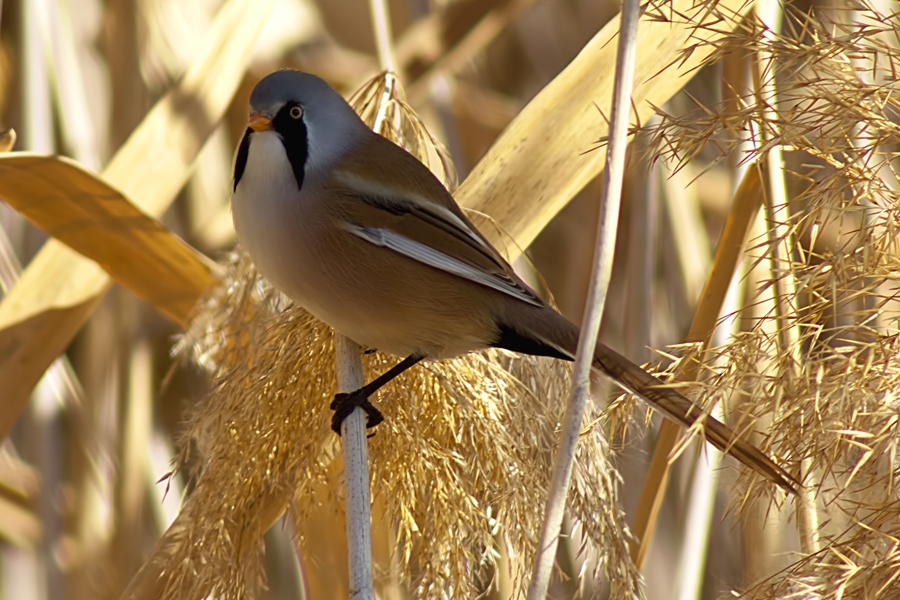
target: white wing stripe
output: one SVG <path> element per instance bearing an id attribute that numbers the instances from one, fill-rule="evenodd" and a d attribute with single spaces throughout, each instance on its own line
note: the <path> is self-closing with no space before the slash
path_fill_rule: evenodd
<path id="1" fill-rule="evenodd" d="M 516 298 L 537 306 L 543 305 L 534 298 L 486 273 L 472 267 L 463 262 L 433 248 L 410 239 L 395 232 L 384 228 L 364 227 L 346 222 L 344 228 L 351 233 L 375 245 L 390 249 L 409 257 L 422 263 L 494 289 Z"/>

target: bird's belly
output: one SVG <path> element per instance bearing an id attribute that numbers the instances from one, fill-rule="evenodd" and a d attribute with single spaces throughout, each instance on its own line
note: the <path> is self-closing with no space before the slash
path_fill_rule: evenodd
<path id="1" fill-rule="evenodd" d="M 400 300 L 389 295 L 403 293 L 399 290 L 368 288 L 367 297 L 360 297 L 362 283 L 347 285 L 351 280 L 336 280 L 320 286 L 310 286 L 302 281 L 293 281 L 282 287 L 289 297 L 319 319 L 364 347 L 401 357 L 420 355 L 435 359 L 450 358 L 487 346 L 485 336 L 480 329 L 455 325 L 455 319 L 447 319 L 447 313 L 439 310 L 431 314 L 421 306 L 412 305 L 407 298 Z"/>
<path id="2" fill-rule="evenodd" d="M 341 232 L 336 233 L 344 238 L 337 240 L 327 237 L 315 228 L 285 225 L 284 221 L 248 226 L 254 219 L 242 219 L 235 204 L 235 220 L 239 239 L 252 258 L 257 269 L 267 281 L 317 318 L 363 346 L 402 357 L 417 354 L 437 359 L 457 356 L 487 346 L 492 325 L 478 321 L 479 310 L 465 305 L 472 297 L 454 295 L 455 289 L 442 290 L 424 281 L 431 275 L 431 267 L 411 263 L 409 259 L 397 256 L 385 261 L 382 254 L 393 251 L 375 247 Z M 417 285 L 408 285 L 413 280 Z"/>

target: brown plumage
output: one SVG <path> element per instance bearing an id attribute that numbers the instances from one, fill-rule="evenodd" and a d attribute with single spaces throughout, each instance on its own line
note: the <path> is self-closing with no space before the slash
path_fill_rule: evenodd
<path id="1" fill-rule="evenodd" d="M 384 382 L 422 359 L 441 359 L 492 346 L 519 352 L 571 360 L 577 346 L 578 328 L 541 300 L 520 278 L 463 213 L 450 194 L 423 164 L 398 146 L 369 130 L 336 92 L 313 76 L 296 72 L 279 72 L 264 79 L 250 98 L 255 132 L 247 132 L 245 162 L 236 166 L 233 206 L 237 234 L 264 276 L 307 310 L 360 344 L 408 359 L 388 374 L 359 391 L 336 398 L 335 430 L 355 406 L 365 407 L 373 424 L 381 415 L 366 399 Z M 688 427 L 705 415 L 695 404 L 607 346 L 598 344 L 592 366 L 676 421 Z M 703 426 L 708 441 L 780 486 L 793 491 L 797 482 L 756 448 L 733 434 L 725 425 L 707 416 Z M 286 118 L 287 110 L 301 106 L 302 121 Z"/>

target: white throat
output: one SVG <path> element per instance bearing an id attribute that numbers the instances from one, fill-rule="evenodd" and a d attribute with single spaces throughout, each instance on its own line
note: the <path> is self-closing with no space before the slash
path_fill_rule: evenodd
<path id="1" fill-rule="evenodd" d="M 252 190 L 253 194 L 258 196 L 296 192 L 298 187 L 280 135 L 273 131 L 262 131 L 254 133 L 251 137 L 247 160 L 243 174 L 235 192 L 235 198 Z"/>
<path id="2" fill-rule="evenodd" d="M 232 197 L 233 220 L 240 243 L 253 258 L 257 268 L 266 279 L 283 290 L 290 289 L 290 261 L 284 259 L 293 254 L 292 240 L 296 238 L 295 231 L 298 224 L 293 217 L 297 215 L 300 195 L 295 177 L 280 137 L 275 131 L 257 132 L 252 135 L 245 169 Z"/>

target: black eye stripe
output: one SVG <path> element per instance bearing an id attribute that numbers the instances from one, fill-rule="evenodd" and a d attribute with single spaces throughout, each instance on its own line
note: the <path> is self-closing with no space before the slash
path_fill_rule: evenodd
<path id="1" fill-rule="evenodd" d="M 281 136 L 284 147 L 298 186 L 298 190 L 302 188 L 308 154 L 308 133 L 304 118 L 295 119 L 290 114 L 291 110 L 298 107 L 302 109 L 297 103 L 289 102 L 279 110 L 278 114 L 272 120 L 273 127 Z"/>
<path id="2" fill-rule="evenodd" d="M 253 130 L 248 127 L 239 145 L 234 165 L 233 182 L 233 190 L 236 190 L 245 170 L 248 158 L 250 145 L 250 140 Z"/>

